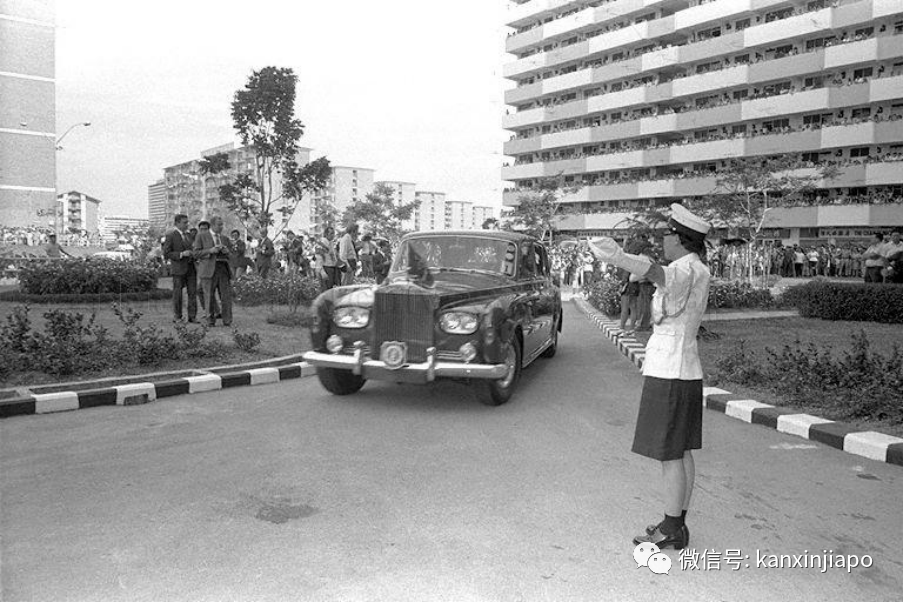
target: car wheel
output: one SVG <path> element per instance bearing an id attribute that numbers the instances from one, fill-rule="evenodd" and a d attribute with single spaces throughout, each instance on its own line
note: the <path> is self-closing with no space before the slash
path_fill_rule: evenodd
<path id="1" fill-rule="evenodd" d="M 552 358 L 556 355 L 557 351 L 559 331 L 562 316 L 560 314 L 557 321 L 554 325 L 553 323 L 552 336 L 552 341 L 549 347 L 546 348 L 540 356 L 544 358 Z"/>
<path id="2" fill-rule="evenodd" d="M 505 362 L 508 367 L 508 371 L 505 377 L 495 380 L 474 380 L 473 386 L 477 399 L 483 404 L 491 406 L 499 406 L 509 401 L 520 378 L 522 359 L 522 351 L 520 341 L 516 335 L 508 342 Z"/>
<path id="3" fill-rule="evenodd" d="M 317 376 L 323 387 L 333 394 L 338 395 L 347 395 L 352 394 L 360 390 L 366 381 L 362 376 L 356 375 L 349 370 L 333 368 L 322 368 L 317 368 Z"/>

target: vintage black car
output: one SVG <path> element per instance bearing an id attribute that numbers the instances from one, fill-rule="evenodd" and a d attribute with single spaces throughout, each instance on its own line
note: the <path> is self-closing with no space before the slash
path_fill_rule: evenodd
<path id="1" fill-rule="evenodd" d="M 483 230 L 413 233 L 403 238 L 396 252 L 389 275 L 382 284 L 339 287 L 324 292 L 313 303 L 315 320 L 311 330 L 313 350 L 304 354 L 304 359 L 316 367 L 320 382 L 330 392 L 340 395 L 355 393 L 369 379 L 402 382 L 426 383 L 438 378 L 464 379 L 470 382 L 481 402 L 497 406 L 509 400 L 518 382 L 522 368 L 541 356 L 554 357 L 562 327 L 562 309 L 559 283 L 551 276 L 550 259 L 544 246 L 533 237 L 516 233 Z"/>

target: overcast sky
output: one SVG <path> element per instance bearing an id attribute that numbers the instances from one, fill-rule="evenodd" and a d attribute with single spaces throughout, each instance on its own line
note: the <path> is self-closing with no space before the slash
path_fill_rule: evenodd
<path id="1" fill-rule="evenodd" d="M 414 181 L 420 189 L 447 192 L 448 198 L 501 206 L 501 144 L 508 136 L 500 127 L 504 112 L 502 66 L 510 57 L 504 53 L 506 0 L 387 0 L 307 1 L 159 0 L 152 2 L 124 2 L 120 0 L 57 0 L 57 130 L 60 135 L 73 123 L 89 120 L 91 127 L 75 129 L 67 136 L 58 155 L 58 187 L 61 191 L 78 190 L 101 200 L 104 214 L 146 216 L 147 186 L 162 177 L 162 168 L 198 157 L 200 151 L 235 140 L 229 108 L 234 92 L 243 87 L 252 71 L 266 66 L 291 67 L 298 77 L 296 114 L 307 127 L 301 143 L 338 165 L 374 168 L 376 179 Z"/>

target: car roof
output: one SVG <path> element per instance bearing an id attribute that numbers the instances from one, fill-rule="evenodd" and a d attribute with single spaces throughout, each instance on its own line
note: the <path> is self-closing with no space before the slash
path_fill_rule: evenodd
<path id="1" fill-rule="evenodd" d="M 496 230 L 442 230 L 438 231 L 427 231 L 410 233 L 404 236 L 403 240 L 422 238 L 432 238 L 444 236 L 467 236 L 509 241 L 519 243 L 525 241 L 530 241 L 539 242 L 536 238 L 527 234 L 515 232 Z"/>

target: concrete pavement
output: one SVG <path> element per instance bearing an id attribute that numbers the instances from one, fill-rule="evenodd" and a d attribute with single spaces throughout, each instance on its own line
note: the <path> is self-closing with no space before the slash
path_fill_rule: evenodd
<path id="1" fill-rule="evenodd" d="M 657 575 L 633 562 L 631 536 L 661 513 L 657 464 L 629 453 L 641 379 L 599 331 L 585 328 L 586 318 L 568 304 L 559 354 L 528 368 L 514 400 L 492 409 L 473 402 L 464 384 L 447 382 L 421 387 L 369 382 L 359 394 L 341 398 L 327 395 L 314 378 L 214 391 L 124 409 L 107 407 L 46 417 L 26 416 L 0 420 L 0 526 L 3 532 L 0 583 L 4 600 L 330 600 L 492 601 L 573 600 L 900 600 L 902 566 L 897 549 L 903 533 L 898 510 L 903 491 L 898 468 L 860 458 L 776 431 L 752 427 L 712 411 L 705 414 L 704 449 L 697 453 L 698 487 L 689 518 L 694 553 L 706 552 L 709 565 L 682 568 L 679 553 L 667 551 L 674 565 L 669 575 Z M 821 551 L 871 557 L 871 567 L 853 570 L 757 567 L 759 554 L 798 555 Z M 736 571 L 725 563 L 726 552 L 739 550 L 744 557 Z"/>

